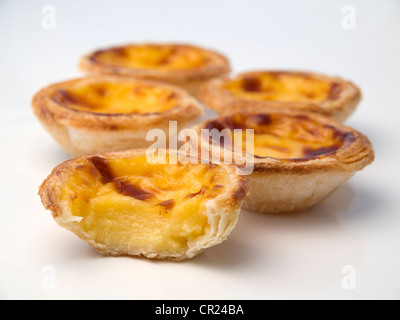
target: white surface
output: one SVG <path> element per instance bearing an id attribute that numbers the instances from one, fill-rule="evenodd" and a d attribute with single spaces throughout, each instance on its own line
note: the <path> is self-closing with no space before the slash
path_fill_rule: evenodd
<path id="1" fill-rule="evenodd" d="M 400 3 L 396 1 L 218 1 L 214 0 L 184 1 L 4 1 L 0 2 L 0 111 L 0 176 L 0 298 L 55 299 L 67 298 L 190 299 L 263 299 L 271 298 L 332 299 L 400 298 L 399 139 L 400 135 L 399 74 Z M 38 89 L 50 83 L 78 76 L 77 61 L 82 54 L 99 47 L 133 41 L 177 41 L 194 43 L 217 49 L 229 56 L 235 71 L 263 68 L 312 70 L 345 77 L 354 81 L 362 88 L 364 98 L 357 111 L 347 123 L 369 136 L 375 147 L 376 161 L 342 187 L 327 200 L 309 212 L 293 216 L 269 216 L 243 211 L 237 227 L 226 242 L 207 251 L 190 261 L 177 263 L 123 257 L 117 258 L 103 257 L 71 233 L 60 228 L 43 208 L 37 195 L 38 187 L 54 166 L 68 157 L 39 125 L 31 113 L 30 99 Z M 56 30 L 42 29 L 43 5 L 53 5 L 56 11 Z M 356 13 L 356 30 L 342 29 L 343 5 L 353 5 Z M 342 285 L 346 264 L 355 267 L 355 290 L 345 290 Z"/>

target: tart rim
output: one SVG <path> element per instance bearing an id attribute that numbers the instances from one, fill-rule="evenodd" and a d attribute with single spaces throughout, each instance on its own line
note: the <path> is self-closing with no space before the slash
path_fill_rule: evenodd
<path id="1" fill-rule="evenodd" d="M 216 79 L 212 79 L 203 85 L 200 91 L 200 97 L 206 106 L 222 114 L 229 113 L 239 108 L 250 112 L 263 109 L 267 107 L 272 108 L 289 108 L 301 111 L 308 111 L 322 114 L 328 116 L 335 117 L 342 121 L 353 112 L 362 97 L 361 90 L 352 82 L 336 76 L 329 76 L 324 74 L 308 71 L 286 70 L 255 70 L 236 74 L 230 77 L 226 76 Z M 327 99 L 323 101 L 316 102 L 308 101 L 289 101 L 267 100 L 254 100 L 238 98 L 228 89 L 223 88 L 224 84 L 228 81 L 246 77 L 257 76 L 265 73 L 274 73 L 298 76 L 303 77 L 326 81 L 333 83 L 339 83 L 342 87 L 339 97 L 334 99 Z"/>
<path id="2" fill-rule="evenodd" d="M 287 159 L 268 157 L 258 157 L 250 154 L 254 167 L 253 173 L 269 174 L 272 173 L 283 173 L 281 172 L 306 174 L 310 173 L 328 171 L 359 171 L 374 160 L 374 151 L 371 143 L 365 135 L 350 127 L 345 126 L 338 122 L 328 117 L 315 113 L 290 110 L 278 110 L 273 108 L 264 110 L 264 112 L 242 112 L 242 114 L 268 114 L 272 113 L 293 116 L 307 117 L 324 125 L 329 125 L 342 131 L 351 133 L 355 140 L 346 145 L 345 143 L 336 151 L 318 156 L 306 158 Z M 233 116 L 234 114 L 229 115 L 225 114 L 215 118 L 206 120 L 192 127 L 200 137 L 202 143 L 208 144 L 206 138 L 201 135 L 201 129 L 206 129 L 205 126 L 208 122 Z"/>
<path id="3" fill-rule="evenodd" d="M 231 71 L 230 63 L 227 57 L 217 51 L 190 44 L 180 43 L 158 43 L 144 42 L 142 43 L 128 43 L 99 49 L 86 54 L 80 59 L 79 64 L 80 70 L 86 73 L 93 74 L 119 74 L 129 76 L 134 76 L 170 82 L 180 82 L 196 80 L 203 80 L 215 77 L 218 77 Z M 194 68 L 184 68 L 165 70 L 154 68 L 132 68 L 121 66 L 112 66 L 97 61 L 93 61 L 93 56 L 104 51 L 132 46 L 149 46 L 147 45 L 162 46 L 174 46 L 191 48 L 205 52 L 212 61 L 208 65 Z"/>
<path id="4" fill-rule="evenodd" d="M 203 115 L 203 108 L 196 99 L 192 97 L 184 90 L 176 86 L 157 81 L 140 78 L 128 77 L 116 75 L 95 75 L 68 80 L 51 84 L 38 91 L 32 98 L 32 105 L 35 115 L 46 123 L 51 123 L 55 120 L 64 125 L 77 128 L 110 131 L 129 129 L 135 129 L 143 127 L 160 125 L 169 120 L 174 120 L 179 121 L 186 120 L 188 121 Z M 176 95 L 177 105 L 162 112 L 154 113 L 99 113 L 70 108 L 59 104 L 50 97 L 55 90 L 68 88 L 68 86 L 80 83 L 95 83 L 96 81 L 111 82 L 130 82 L 153 86 L 161 87 L 170 90 Z"/>

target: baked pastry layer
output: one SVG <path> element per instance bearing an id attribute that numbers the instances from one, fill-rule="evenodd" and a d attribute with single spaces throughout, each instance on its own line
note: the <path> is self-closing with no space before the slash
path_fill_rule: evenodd
<path id="1" fill-rule="evenodd" d="M 80 62 L 80 67 L 82 71 L 91 74 L 116 74 L 140 77 L 158 80 L 178 85 L 186 89 L 192 94 L 197 94 L 199 87 L 207 80 L 224 75 L 230 72 L 230 66 L 227 58 L 217 52 L 195 46 L 183 44 L 157 44 L 148 43 L 144 44 L 132 44 L 104 49 L 98 50 L 83 57 Z"/>
<path id="2" fill-rule="evenodd" d="M 315 73 L 286 71 L 254 71 L 240 74 L 233 78 L 223 78 L 210 81 L 201 89 L 200 99 L 210 108 L 222 114 L 240 112 L 261 112 L 267 108 L 290 109 L 300 111 L 310 111 L 328 116 L 338 121 L 344 121 L 355 109 L 361 98 L 361 91 L 352 83 L 336 77 L 331 77 Z"/>
<path id="3" fill-rule="evenodd" d="M 371 143 L 364 135 L 329 118 L 313 113 L 303 113 L 287 110 L 280 110 L 272 109 L 267 113 L 246 113 L 221 116 L 215 119 L 209 120 L 195 127 L 201 138 L 201 148 L 209 147 L 213 144 L 217 144 L 226 149 L 233 147 L 236 139 L 240 139 L 242 148 L 232 152 L 246 154 L 247 167 L 254 167 L 253 172 L 248 176 L 249 194 L 243 206 L 248 209 L 262 212 L 275 213 L 305 210 L 318 203 L 351 177 L 355 172 L 362 169 L 373 161 L 374 155 Z M 209 138 L 199 132 L 203 129 L 216 129 L 220 132 L 227 129 L 231 134 L 224 135 L 225 140 Z M 251 149 L 246 143 L 250 141 L 255 141 Z M 246 129 L 254 131 L 246 133 Z M 253 151 L 250 155 L 247 150 Z"/>
<path id="4" fill-rule="evenodd" d="M 158 128 L 163 130 L 168 140 L 168 131 L 169 121 L 177 121 L 178 131 L 203 114 L 202 106 L 185 91 L 178 87 L 163 83 L 135 78 L 130 78 L 119 76 L 94 76 L 85 78 L 76 79 L 51 85 L 41 90 L 33 97 L 32 104 L 34 112 L 43 125 L 67 152 L 73 155 L 88 153 L 122 150 L 150 146 L 154 141 L 146 141 L 146 135 L 149 129 Z"/>
<path id="5" fill-rule="evenodd" d="M 234 166 L 189 163 L 178 156 L 177 161 L 165 164 L 157 162 L 157 158 L 146 154 L 146 150 L 131 150 L 125 151 L 82 156 L 65 162 L 57 166 L 41 186 L 39 192 L 44 206 L 51 211 L 58 224 L 76 234 L 103 254 L 116 255 L 141 255 L 152 258 L 179 260 L 193 257 L 206 248 L 224 241 L 236 224 L 242 203 L 247 191 L 246 177 L 236 175 Z"/>

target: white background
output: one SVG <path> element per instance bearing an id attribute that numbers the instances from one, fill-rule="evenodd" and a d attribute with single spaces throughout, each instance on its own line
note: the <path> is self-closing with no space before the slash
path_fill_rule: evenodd
<path id="1" fill-rule="evenodd" d="M 356 1 L 260 1 L 177 0 L 125 1 L 35 1 L 1 0 L 0 5 L 0 220 L 0 299 L 51 299 L 117 298 L 126 299 L 391 299 L 400 298 L 400 214 L 399 210 L 400 116 L 399 94 L 400 88 L 400 2 L 396 0 Z M 39 89 L 53 82 L 81 76 L 76 64 L 82 54 L 100 47 L 136 41 L 164 41 L 187 42 L 216 49 L 228 55 L 235 72 L 262 68 L 307 70 L 342 76 L 357 83 L 363 91 L 363 100 L 347 124 L 368 135 L 375 147 L 376 160 L 333 194 L 330 198 L 310 211 L 299 215 L 271 216 L 243 211 L 237 227 L 225 243 L 209 249 L 190 261 L 178 263 L 125 257 L 117 258 L 103 257 L 71 233 L 59 227 L 43 207 L 37 194 L 38 187 L 54 166 L 68 157 L 41 127 L 31 113 L 30 98 Z M 46 30 L 42 25 L 42 7 L 53 4 L 56 15 L 56 30 Z M 345 5 L 355 6 L 356 28 L 348 30 L 341 25 L 345 15 L 342 10 Z M 355 288 L 347 291 L 343 285 L 348 264 L 355 270 Z"/>

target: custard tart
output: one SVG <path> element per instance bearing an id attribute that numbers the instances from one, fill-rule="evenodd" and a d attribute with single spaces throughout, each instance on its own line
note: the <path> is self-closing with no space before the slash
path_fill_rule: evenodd
<path id="1" fill-rule="evenodd" d="M 178 85 L 184 88 L 192 94 L 197 95 L 199 88 L 204 82 L 213 78 L 222 76 L 230 72 L 230 65 L 228 59 L 220 53 L 195 46 L 183 44 L 147 44 L 133 44 L 98 50 L 83 57 L 80 62 L 80 67 L 83 72 L 91 74 L 115 74 L 153 79 Z"/>
<path id="2" fill-rule="evenodd" d="M 199 96 L 206 106 L 221 114 L 232 114 L 238 112 L 263 112 L 266 108 L 287 109 L 318 113 L 342 122 L 353 113 L 361 98 L 361 90 L 351 82 L 340 78 L 307 72 L 279 71 L 256 71 L 243 73 L 231 78 L 225 77 L 207 82 L 201 90 Z"/>
<path id="3" fill-rule="evenodd" d="M 169 161 L 170 154 L 166 154 L 167 163 L 161 162 L 155 154 L 150 155 L 143 149 L 85 155 L 64 162 L 56 167 L 40 187 L 39 192 L 44 207 L 50 211 L 58 224 L 74 233 L 104 255 L 128 255 L 162 259 L 180 260 L 194 257 L 205 249 L 224 241 L 236 224 L 242 203 L 247 191 L 246 177 L 236 175 L 235 166 L 206 164 L 190 161 L 179 153 L 176 161 Z"/>
<path id="4" fill-rule="evenodd" d="M 269 213 L 282 213 L 306 210 L 323 200 L 358 171 L 362 169 L 373 161 L 374 155 L 372 145 L 366 136 L 327 117 L 312 113 L 302 113 L 289 110 L 279 110 L 272 109 L 268 112 L 262 113 L 242 113 L 222 116 L 207 121 L 194 127 L 200 137 L 201 148 L 211 150 L 210 146 L 215 146 L 225 150 L 230 149 L 232 155 L 245 154 L 246 163 L 238 164 L 234 157 L 233 162 L 239 166 L 251 168 L 248 175 L 249 193 L 242 207 L 255 211 Z M 231 134 L 220 135 L 208 134 L 214 129 L 218 132 L 226 131 Z M 221 152 L 221 160 L 227 163 L 225 153 Z M 232 147 L 239 145 L 240 149 Z"/>
<path id="5" fill-rule="evenodd" d="M 148 80 L 122 77 L 118 76 L 95 76 L 71 80 L 51 85 L 39 91 L 34 97 L 32 101 L 33 110 L 39 120 L 60 145 L 71 155 L 78 155 L 88 153 L 114 151 L 145 147 L 151 145 L 155 141 L 145 141 L 148 130 L 155 128 L 163 130 L 168 144 L 169 121 L 176 121 L 177 129 L 180 130 L 203 114 L 203 110 L 198 101 L 181 88 L 167 84 Z"/>

